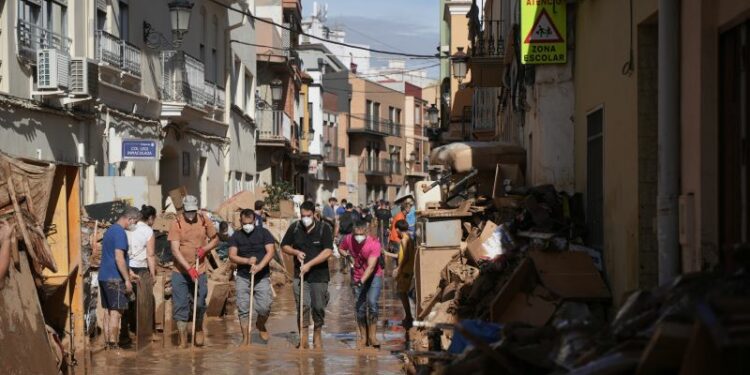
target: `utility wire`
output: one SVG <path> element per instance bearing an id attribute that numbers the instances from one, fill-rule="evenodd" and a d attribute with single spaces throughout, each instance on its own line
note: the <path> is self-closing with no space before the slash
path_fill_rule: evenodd
<path id="1" fill-rule="evenodd" d="M 224 4 L 216 0 L 209 0 L 219 6 L 224 8 L 246 16 L 254 20 L 269 24 L 291 32 L 306 36 L 310 38 L 333 44 L 344 46 L 349 48 L 369 51 L 373 53 L 377 53 L 400 56 L 423 58 L 433 58 L 438 59 L 449 58 L 448 56 L 436 55 L 424 55 L 382 50 L 359 46 L 347 43 L 334 41 L 319 37 L 299 31 L 287 26 L 275 23 L 275 22 L 262 18 L 256 16 L 249 12 L 234 8 L 232 6 Z"/>

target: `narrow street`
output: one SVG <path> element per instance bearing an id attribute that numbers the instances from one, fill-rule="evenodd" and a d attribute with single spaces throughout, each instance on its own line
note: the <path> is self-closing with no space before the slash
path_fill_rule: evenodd
<path id="1" fill-rule="evenodd" d="M 378 337 L 382 342 L 381 350 L 368 349 L 356 351 L 356 328 L 354 318 L 354 303 L 347 276 L 332 267 L 332 278 L 329 288 L 330 296 L 323 335 L 324 351 L 310 349 L 303 351 L 295 348 L 297 338 L 295 304 L 290 286 L 278 289 L 268 326 L 271 337 L 267 345 L 262 344 L 257 333 L 253 331 L 253 344 L 248 347 L 240 346 L 241 336 L 236 315 L 228 315 L 224 318 L 209 318 L 206 322 L 206 345 L 201 348 L 182 350 L 172 346 L 162 347 L 161 342 L 155 342 L 136 355 L 135 349 L 129 350 L 105 351 L 94 354 L 91 369 L 92 374 L 106 374 L 139 375 L 172 373 L 187 374 L 215 373 L 228 374 L 240 373 L 317 374 L 337 374 L 350 373 L 373 374 L 393 374 L 402 373 L 399 354 L 404 348 L 403 329 L 398 325 L 402 317 L 397 301 L 388 288 L 381 295 L 381 315 Z M 389 322 L 389 328 L 383 329 L 386 316 Z M 386 283 L 389 289 L 392 281 L 389 277 Z"/>

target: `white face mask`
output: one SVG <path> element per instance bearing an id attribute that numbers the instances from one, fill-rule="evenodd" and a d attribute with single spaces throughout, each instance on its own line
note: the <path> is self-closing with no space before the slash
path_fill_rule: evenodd
<path id="1" fill-rule="evenodd" d="M 244 224 L 242 228 L 244 232 L 248 234 L 250 233 L 254 230 L 255 226 L 254 224 Z"/>
<path id="2" fill-rule="evenodd" d="M 354 237 L 358 244 L 359 242 L 360 244 L 365 241 L 366 237 L 365 235 L 355 235 Z"/>
<path id="3" fill-rule="evenodd" d="M 303 224 L 303 225 L 307 227 L 311 226 L 313 223 L 313 218 L 308 216 L 304 217 L 303 216 L 301 220 Z"/>

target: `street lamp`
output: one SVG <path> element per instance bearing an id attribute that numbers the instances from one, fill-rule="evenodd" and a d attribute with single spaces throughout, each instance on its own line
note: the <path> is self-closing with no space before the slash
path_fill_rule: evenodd
<path id="1" fill-rule="evenodd" d="M 432 129 L 433 128 L 437 128 L 439 123 L 439 111 L 436 107 L 436 104 L 432 103 L 430 108 L 427 109 L 427 115 L 428 121 Z"/>
<path id="2" fill-rule="evenodd" d="M 169 46 L 173 48 L 178 48 L 181 46 L 184 34 L 188 32 L 190 21 L 191 10 L 194 4 L 189 0 L 173 0 L 168 4 L 173 41 L 169 41 L 163 34 L 153 29 L 152 25 L 146 21 L 143 22 L 143 30 L 144 42 L 148 48 L 158 48 L 162 46 Z"/>
<path id="3" fill-rule="evenodd" d="M 468 56 L 463 51 L 464 47 L 457 47 L 457 52 L 451 56 L 451 61 L 454 79 L 455 77 L 458 81 L 460 85 L 466 76 L 467 70 Z"/>
<path id="4" fill-rule="evenodd" d="M 278 102 L 282 100 L 283 92 L 283 83 L 280 79 L 276 78 L 270 82 L 271 89 L 272 93 L 272 99 L 274 102 Z"/>

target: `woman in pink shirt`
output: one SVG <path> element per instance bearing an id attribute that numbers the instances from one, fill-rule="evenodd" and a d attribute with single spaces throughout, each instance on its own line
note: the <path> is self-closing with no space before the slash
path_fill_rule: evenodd
<path id="1" fill-rule="evenodd" d="M 375 237 L 368 235 L 368 224 L 362 220 L 357 220 L 354 224 L 353 233 L 345 236 L 339 247 L 339 251 L 345 256 L 349 256 L 353 258 L 352 280 L 359 334 L 358 347 L 371 346 L 379 349 L 380 345 L 376 338 L 376 331 L 378 315 L 378 301 L 383 284 L 383 269 L 379 261 L 381 253 L 380 241 Z"/>

